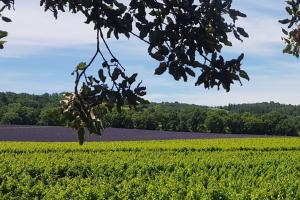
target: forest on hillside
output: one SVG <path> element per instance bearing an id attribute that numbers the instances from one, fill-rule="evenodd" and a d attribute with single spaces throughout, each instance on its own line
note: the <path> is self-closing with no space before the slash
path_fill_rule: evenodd
<path id="1" fill-rule="evenodd" d="M 229 105 L 222 107 L 213 107 L 183 104 L 177 102 L 173 103 L 162 102 L 164 103 L 153 103 L 141 105 L 134 110 L 124 108 L 120 114 L 115 109 L 110 113 L 106 114 L 104 123 L 107 127 L 144 129 L 155 130 L 194 132 L 222 133 L 243 134 L 249 134 L 288 135 L 295 136 L 299 135 L 300 129 L 300 106 L 278 104 L 280 103 L 269 102 L 250 104 Z M 2 92 L 0 95 L 0 123 L 12 125 L 35 125 L 58 126 L 64 126 L 69 124 L 60 109 L 60 102 L 63 94 L 52 94 L 34 95 L 22 93 L 18 94 L 10 92 Z"/>

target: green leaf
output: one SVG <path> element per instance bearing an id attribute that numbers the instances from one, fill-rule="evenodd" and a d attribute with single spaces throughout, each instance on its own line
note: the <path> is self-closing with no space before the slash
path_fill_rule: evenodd
<path id="1" fill-rule="evenodd" d="M 223 42 L 226 46 L 232 46 L 232 42 L 231 42 L 227 40 Z"/>
<path id="2" fill-rule="evenodd" d="M 204 65 L 201 63 L 197 61 L 193 61 L 192 64 L 192 65 L 195 69 L 197 67 L 201 67 L 201 69 Z"/>
<path id="3" fill-rule="evenodd" d="M 7 22 L 11 22 L 13 21 L 9 18 L 3 16 L 2 19 L 3 21 Z"/>
<path id="4" fill-rule="evenodd" d="M 239 74 L 241 78 L 243 78 L 249 81 L 250 79 L 250 78 L 247 73 L 243 70 L 240 70 Z"/>
<path id="5" fill-rule="evenodd" d="M 292 15 L 293 13 L 292 9 L 290 7 L 286 7 L 286 11 L 287 11 L 289 15 Z"/>
<path id="6" fill-rule="evenodd" d="M 195 86 L 198 86 L 205 82 L 206 76 L 203 72 L 198 78 L 197 83 L 196 81 Z"/>
<path id="7" fill-rule="evenodd" d="M 143 38 L 147 37 L 148 33 L 149 32 L 141 31 L 139 36 L 141 37 L 139 38 L 145 39 Z"/>
<path id="8" fill-rule="evenodd" d="M 120 69 L 116 68 L 115 68 L 112 74 L 112 78 L 111 76 L 112 81 L 113 81 L 117 80 L 120 74 Z"/>
<path id="9" fill-rule="evenodd" d="M 286 35 L 288 35 L 289 34 L 287 30 L 286 32 L 286 30 L 282 28 L 282 32 Z"/>
<path id="10" fill-rule="evenodd" d="M 136 81 L 136 78 L 138 74 L 136 73 L 135 73 L 127 80 L 130 85 Z"/>
<path id="11" fill-rule="evenodd" d="M 119 1 L 114 1 L 114 4 L 122 11 L 120 12 L 124 12 L 127 8 L 124 4 L 117 2 Z"/>
<path id="12" fill-rule="evenodd" d="M 78 64 L 77 67 L 78 70 L 85 70 L 86 66 L 87 66 L 85 62 L 82 62 Z"/>
<path id="13" fill-rule="evenodd" d="M 109 67 L 107 60 L 106 62 L 105 60 L 102 64 L 103 69 L 104 68 Z"/>
<path id="14" fill-rule="evenodd" d="M 236 16 L 243 17 L 243 18 L 247 17 L 247 15 L 239 11 L 234 9 L 230 9 L 229 12 L 230 10 L 230 15 L 232 15 L 236 17 Z"/>
<path id="15" fill-rule="evenodd" d="M 289 19 L 285 19 L 283 20 L 279 20 L 279 23 L 283 24 L 287 24 L 291 22 L 290 21 Z"/>
<path id="16" fill-rule="evenodd" d="M 185 69 L 186 73 L 193 77 L 197 76 L 196 75 L 195 72 L 191 69 L 187 67 L 185 67 Z"/>
<path id="17" fill-rule="evenodd" d="M 78 130 L 78 136 L 79 144 L 82 145 L 83 145 L 84 141 L 84 137 L 85 131 L 83 127 L 80 127 Z"/>
<path id="18" fill-rule="evenodd" d="M 0 30 L 0 39 L 6 37 L 7 37 L 8 33 L 9 32 L 3 31 Z"/>
<path id="19" fill-rule="evenodd" d="M 117 40 L 119 39 L 119 36 L 117 30 L 115 28 L 114 33 L 114 35 Z"/>
<path id="20" fill-rule="evenodd" d="M 101 68 L 98 72 L 99 77 L 102 82 L 104 83 L 106 81 L 106 77 L 104 75 L 104 70 L 102 69 Z"/>
<path id="21" fill-rule="evenodd" d="M 167 63 L 163 62 L 161 63 L 160 63 L 159 67 L 155 69 L 155 73 L 153 74 L 157 75 L 160 75 L 164 73 L 167 69 Z"/>
<path id="22" fill-rule="evenodd" d="M 4 47 L 4 43 L 5 45 L 6 41 L 0 41 L 0 49 L 3 49 Z"/>
<path id="23" fill-rule="evenodd" d="M 171 17 L 167 17 L 168 24 L 169 23 L 174 23 Z"/>
<path id="24" fill-rule="evenodd" d="M 291 49 L 292 49 L 292 45 L 290 44 L 288 44 L 285 48 L 284 50 L 283 48 L 283 53 L 290 53 Z"/>
<path id="25" fill-rule="evenodd" d="M 153 58 L 159 61 L 163 61 L 165 57 L 161 54 L 158 52 L 154 53 L 155 54 L 152 53 L 150 54 L 152 58 Z"/>
<path id="26" fill-rule="evenodd" d="M 111 37 L 111 33 L 112 33 L 114 29 L 112 28 L 110 28 L 107 33 L 107 38 L 110 38 Z"/>
<path id="27" fill-rule="evenodd" d="M 237 31 L 238 33 L 243 36 L 247 38 L 249 37 L 248 33 L 246 33 L 246 32 L 243 28 L 239 27 L 238 26 Z"/>
<path id="28" fill-rule="evenodd" d="M 242 53 L 238 58 L 238 60 L 237 58 L 238 62 L 241 62 L 244 58 L 244 53 Z"/>

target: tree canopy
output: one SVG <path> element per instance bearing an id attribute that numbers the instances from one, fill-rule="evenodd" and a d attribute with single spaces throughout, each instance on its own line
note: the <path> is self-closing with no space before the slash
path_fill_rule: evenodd
<path id="1" fill-rule="evenodd" d="M 299 24 L 300 20 L 300 12 L 299 8 L 300 4 L 300 0 L 288 0 L 287 3 L 287 7 L 285 8 L 287 12 L 290 16 L 290 18 L 284 19 L 279 21 L 280 23 L 288 25 L 287 29 L 282 29 L 284 35 L 283 39 L 286 44 L 286 48 L 282 52 L 287 53 L 295 56 L 298 58 L 300 54 L 300 28 Z"/>
<path id="2" fill-rule="evenodd" d="M 241 79 L 249 80 L 249 75 L 240 67 L 244 56 L 243 52 L 236 58 L 226 61 L 222 55 L 223 46 L 233 46 L 229 38 L 232 34 L 235 39 L 242 41 L 249 36 L 243 27 L 237 27 L 236 22 L 239 18 L 243 18 L 247 15 L 232 7 L 232 0 L 131 0 L 126 3 L 116 0 L 41 0 L 40 5 L 47 11 L 51 11 L 57 20 L 60 12 L 82 13 L 85 17 L 85 23 L 94 25 L 96 36 L 96 45 L 95 52 L 90 61 L 79 63 L 74 69 L 75 83 L 74 92 L 66 94 L 62 104 L 70 126 L 78 130 L 81 142 L 83 141 L 84 127 L 88 128 L 90 133 L 100 134 L 104 126 L 102 120 L 103 116 L 115 107 L 120 111 L 122 106 L 127 105 L 134 107 L 139 104 L 146 102 L 143 98 L 146 94 L 146 88 L 141 81 L 137 82 L 138 73 L 127 74 L 126 69 L 113 53 L 107 40 L 112 37 L 119 39 L 120 35 L 128 38 L 135 37 L 148 44 L 148 54 L 159 63 L 154 71 L 157 76 L 167 72 L 177 81 L 181 80 L 187 81 L 189 77 L 196 77 L 195 87 L 202 85 L 206 88 L 223 88 L 229 93 L 232 84 L 238 82 L 242 84 Z M 299 0 L 289 0 L 286 10 L 292 18 L 279 21 L 284 24 L 289 24 L 288 28 L 293 30 L 283 30 L 287 47 L 284 52 L 299 56 L 299 30 L 298 26 L 299 18 Z M 97 75 L 87 73 L 88 69 L 93 66 L 95 61 L 98 56 L 103 59 Z M 5 8 L 12 9 L 15 0 L 0 0 L 3 5 L 0 15 Z M 0 30 L 0 39 L 7 37 L 7 32 Z M 3 21 L 10 22 L 9 18 L 1 15 Z M 100 43 L 104 43 L 105 49 L 100 49 Z M 0 40 L 0 45 L 3 49 L 4 41 Z M 103 50 L 108 50 L 106 55 Z"/>
<path id="3" fill-rule="evenodd" d="M 122 108 L 122 112 L 118 112 L 116 108 L 104 116 L 102 120 L 105 127 L 135 129 L 187 132 L 214 133 L 248 134 L 265 135 L 289 135 L 298 136 L 300 132 L 300 106 L 286 105 L 272 102 L 266 103 L 232 105 L 221 107 L 212 107 L 184 104 L 176 102 L 172 103 L 163 102 L 165 103 L 152 103 L 139 105 L 134 109 L 128 109 L 128 106 Z M 63 94 L 45 94 L 41 95 L 17 94 L 9 92 L 5 93 L 0 92 L 0 125 L 35 125 L 58 126 L 65 126 L 69 123 L 65 118 L 59 107 L 59 101 L 63 98 Z"/>
<path id="4" fill-rule="evenodd" d="M 6 22 L 10 22 L 12 21 L 11 19 L 7 17 L 2 14 L 5 9 L 8 8 L 6 9 L 10 9 L 12 8 L 14 4 L 14 0 L 1 0 L 0 3 L 2 4 L 0 10 L 0 16 L 2 21 Z M 0 31 L 0 49 L 3 49 L 4 47 L 4 45 L 6 41 L 2 40 L 8 35 L 7 31 L 1 30 Z"/>

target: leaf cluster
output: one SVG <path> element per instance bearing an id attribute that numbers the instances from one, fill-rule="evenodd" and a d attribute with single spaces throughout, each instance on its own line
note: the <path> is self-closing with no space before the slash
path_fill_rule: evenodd
<path id="1" fill-rule="evenodd" d="M 231 1 L 225 0 L 207 1 L 203 0 L 198 3 L 190 0 L 175 1 L 171 0 L 157 1 L 136 1 L 131 1 L 129 10 L 132 12 L 136 27 L 139 31 L 139 37 L 143 39 L 147 38 L 149 43 L 148 52 L 151 57 L 160 62 L 159 67 L 155 69 L 155 74 L 160 75 L 167 71 L 177 80 L 183 79 L 185 82 L 190 77 L 198 77 L 195 86 L 204 85 L 205 88 L 210 88 L 223 86 L 226 91 L 230 91 L 230 85 L 236 81 L 240 81 L 240 78 L 248 78 L 248 75 L 243 71 L 242 73 L 240 68 L 243 55 L 236 59 L 225 61 L 220 54 L 224 46 L 233 46 L 229 39 L 229 34 L 232 33 L 237 39 L 242 41 L 242 38 L 248 36 L 244 29 L 235 25 L 236 20 L 240 17 L 246 17 L 246 15 L 237 10 L 231 8 Z M 197 76 L 197 71 L 200 72 Z"/>
<path id="2" fill-rule="evenodd" d="M 83 63 L 79 64 L 74 72 L 76 76 L 74 94 L 67 95 L 64 108 L 67 113 L 72 110 L 74 120 L 79 117 L 81 123 L 76 122 L 74 126 L 81 134 L 86 126 L 94 133 L 100 134 L 102 125 L 96 125 L 100 119 L 93 114 L 94 110 L 104 105 L 110 111 L 115 105 L 118 109 L 126 103 L 132 107 L 143 101 L 141 97 L 145 95 L 146 88 L 138 84 L 133 90 L 132 86 L 136 80 L 137 74 L 129 76 L 125 75 L 125 69 L 111 51 L 106 40 L 113 36 L 118 40 L 122 35 L 128 38 L 133 36 L 148 44 L 148 54 L 155 60 L 159 62 L 159 67 L 155 69 L 155 74 L 160 75 L 167 71 L 177 81 L 181 79 L 187 81 L 189 77 L 198 77 L 195 86 L 202 85 L 206 88 L 222 87 L 228 92 L 235 81 L 241 82 L 241 78 L 249 80 L 247 73 L 240 68 L 244 56 L 242 53 L 238 58 L 226 61 L 221 54 L 224 46 L 233 46 L 229 38 L 231 33 L 238 41 L 249 36 L 244 29 L 236 26 L 236 21 L 242 17 L 247 17 L 244 13 L 232 8 L 232 0 L 201 0 L 197 1 L 191 0 L 131 0 L 127 4 L 116 0 L 41 0 L 39 5 L 44 6 L 45 11 L 51 10 L 57 19 L 59 11 L 63 12 L 82 13 L 86 18 L 85 23 L 92 24 L 97 32 L 97 49 L 95 55 L 88 64 Z M 93 63 L 97 56 L 101 57 L 103 62 L 98 71 L 98 77 L 88 75 L 87 70 Z M 109 53 L 109 60 L 104 54 L 99 45 L 100 39 Z M 67 109 L 72 105 L 72 109 Z"/>
<path id="3" fill-rule="evenodd" d="M 0 0 L 0 3 L 2 7 L 0 9 L 0 19 L 5 22 L 9 22 L 13 21 L 9 18 L 3 15 L 2 12 L 6 9 L 10 9 L 12 8 L 14 4 L 14 0 Z M 4 44 L 7 42 L 3 40 L 3 38 L 7 37 L 8 33 L 7 31 L 0 30 L 0 49 L 3 49 L 4 48 Z"/>
<path id="4" fill-rule="evenodd" d="M 106 44 L 102 31 L 98 29 L 97 34 L 97 49 L 95 54 L 88 64 L 84 62 L 79 63 L 72 74 L 76 76 L 75 81 L 75 92 L 65 94 L 62 104 L 63 110 L 69 122 L 69 126 L 76 129 L 78 133 L 80 144 L 83 143 L 85 131 L 85 127 L 88 129 L 89 133 L 99 134 L 100 135 L 105 126 L 102 121 L 107 113 L 112 111 L 115 106 L 120 113 L 122 106 L 127 105 L 134 107 L 141 103 L 147 102 L 142 98 L 146 93 L 146 87 L 142 86 L 142 82 L 135 84 L 138 73 L 135 73 L 129 76 L 125 74 L 125 70 L 119 61 L 115 57 L 110 50 L 108 46 L 107 47 L 110 53 L 111 59 L 109 60 L 106 58 L 100 49 L 99 43 L 100 37 L 105 44 Z M 99 54 L 103 61 L 97 75 L 87 75 L 87 70 L 94 62 Z"/>
<path id="5" fill-rule="evenodd" d="M 300 54 L 300 23 L 299 25 L 300 19 L 300 12 L 299 8 L 300 4 L 300 0 L 288 0 L 287 3 L 286 11 L 290 16 L 290 18 L 279 20 L 280 23 L 284 25 L 288 25 L 286 29 L 283 28 L 282 30 L 284 34 L 283 41 L 285 42 L 286 46 L 283 50 L 283 54 L 284 53 L 290 54 L 297 57 L 298 58 Z"/>
<path id="6" fill-rule="evenodd" d="M 202 0 L 198 2 L 191 0 L 182 0 L 178 1 L 172 0 L 131 0 L 128 5 L 123 4 L 116 0 L 111 1 L 105 0 L 95 0 L 91 1 L 83 0 L 79 1 L 71 0 L 60 1 L 54 0 L 42 0 L 40 4 L 45 6 L 45 10 L 52 10 L 56 18 L 59 11 L 63 11 L 68 10 L 74 13 L 81 12 L 86 16 L 86 23 L 94 23 L 96 29 L 107 29 L 107 39 L 113 34 L 117 40 L 122 34 L 129 38 L 132 34 L 148 44 L 148 53 L 154 59 L 160 62 L 159 67 L 155 70 L 155 74 L 160 75 L 167 71 L 177 80 L 182 79 L 187 82 L 189 76 L 194 77 L 198 76 L 198 79 L 195 85 L 203 85 L 207 88 L 218 87 L 222 86 L 226 91 L 230 91 L 230 86 L 236 81 L 240 82 L 240 78 L 250 79 L 244 70 L 242 72 L 240 68 L 243 55 L 238 58 L 227 61 L 220 55 L 221 51 L 224 46 L 231 46 L 232 42 L 229 39 L 229 34 L 233 34 L 235 38 L 242 41 L 242 37 L 249 37 L 244 29 L 235 25 L 236 20 L 240 17 L 246 17 L 245 14 L 231 7 L 232 0 L 216 0 L 214 1 Z M 195 71 L 200 71 L 199 75 Z"/>

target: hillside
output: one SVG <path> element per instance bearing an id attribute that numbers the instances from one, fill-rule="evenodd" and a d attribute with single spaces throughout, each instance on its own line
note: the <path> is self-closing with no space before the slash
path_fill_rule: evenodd
<path id="1" fill-rule="evenodd" d="M 300 116 L 300 105 L 291 105 L 283 104 L 272 102 L 261 102 L 263 103 L 243 104 L 231 104 L 227 106 L 220 107 L 220 108 L 233 112 L 243 113 L 247 112 L 255 114 L 260 114 L 260 115 L 272 112 L 281 112 L 279 113 L 295 116 Z"/>
<path id="2" fill-rule="evenodd" d="M 266 135 L 290 135 L 294 136 L 298 135 L 300 128 L 300 106 L 286 105 L 272 102 L 266 103 L 231 105 L 220 107 L 213 107 L 185 104 L 177 102 L 173 103 L 164 102 L 162 103 L 152 103 L 138 106 L 136 110 L 124 109 L 120 114 L 115 110 L 105 115 L 103 123 L 108 127 L 116 128 L 139 129 L 154 130 L 187 132 L 218 133 L 245 134 Z M 19 94 L 8 92 L 10 93 L 0 93 L 0 124 L 25 125 L 66 126 L 68 122 L 61 112 L 59 102 L 62 98 L 62 94 L 54 94 L 32 95 L 23 93 Z"/>

